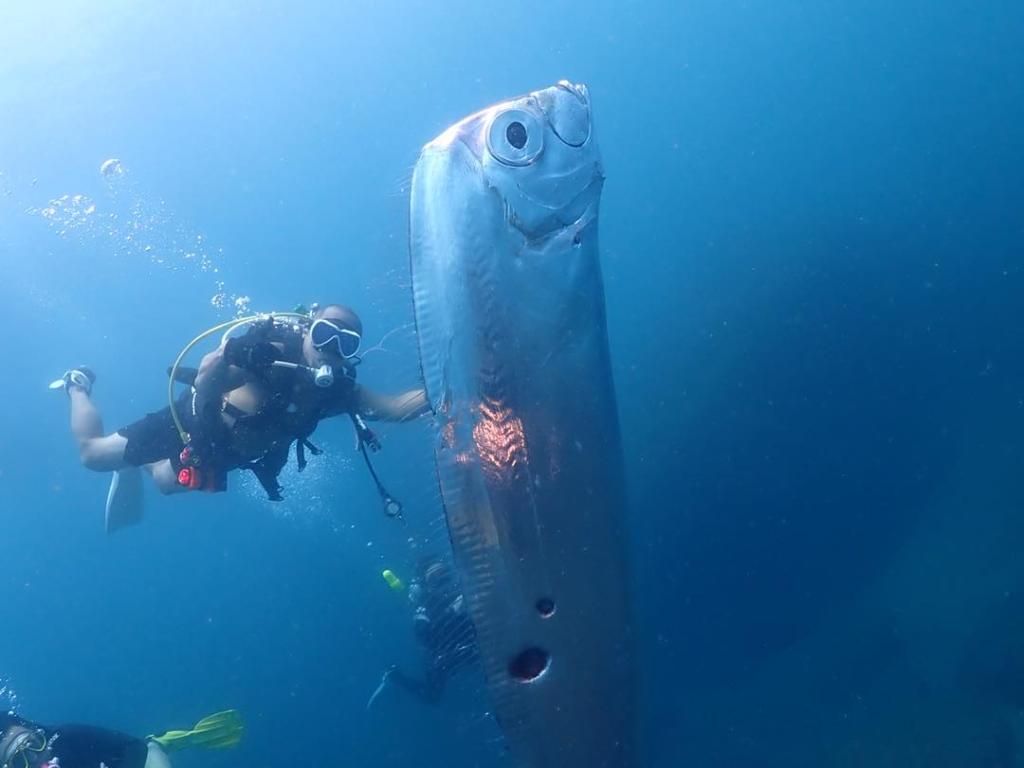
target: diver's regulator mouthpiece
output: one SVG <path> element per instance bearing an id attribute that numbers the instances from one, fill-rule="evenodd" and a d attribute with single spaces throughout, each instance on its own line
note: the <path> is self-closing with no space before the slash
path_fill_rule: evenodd
<path id="1" fill-rule="evenodd" d="M 324 364 L 315 369 L 310 369 L 313 375 L 315 385 L 322 388 L 328 388 L 332 386 L 334 382 L 334 375 L 331 365 Z"/>
<path id="2" fill-rule="evenodd" d="M 322 388 L 328 388 L 332 386 L 334 382 L 334 375 L 332 367 L 326 364 L 320 366 L 316 368 L 286 361 L 274 361 L 273 365 L 277 367 L 289 368 L 295 370 L 300 369 L 309 372 L 313 377 L 315 385 Z"/>

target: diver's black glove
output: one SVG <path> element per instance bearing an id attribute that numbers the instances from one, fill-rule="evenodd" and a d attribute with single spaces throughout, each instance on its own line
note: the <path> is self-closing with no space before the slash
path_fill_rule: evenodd
<path id="1" fill-rule="evenodd" d="M 279 350 L 270 342 L 251 339 L 244 337 L 229 338 L 225 344 L 222 358 L 229 364 L 251 371 L 259 371 L 270 367 L 279 357 Z"/>

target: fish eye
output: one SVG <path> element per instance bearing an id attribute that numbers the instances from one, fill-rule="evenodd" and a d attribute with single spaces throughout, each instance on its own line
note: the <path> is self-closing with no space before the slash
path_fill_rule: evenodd
<path id="1" fill-rule="evenodd" d="M 506 130 L 506 137 L 509 143 L 517 149 L 523 149 L 527 142 L 527 132 L 525 126 L 521 123 L 516 121 L 509 124 Z"/>
<path id="2" fill-rule="evenodd" d="M 521 109 L 509 109 L 494 115 L 487 132 L 487 148 L 491 155 L 500 163 L 513 166 L 524 166 L 530 164 L 542 152 L 544 139 L 544 127 L 540 119 L 531 112 Z"/>

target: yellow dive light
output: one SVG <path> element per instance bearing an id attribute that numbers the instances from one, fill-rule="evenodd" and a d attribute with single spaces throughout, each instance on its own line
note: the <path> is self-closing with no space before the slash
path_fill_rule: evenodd
<path id="1" fill-rule="evenodd" d="M 381 573 L 384 580 L 391 589 L 397 591 L 404 589 L 404 585 L 400 578 L 396 576 L 394 572 L 390 569 L 386 569 Z"/>

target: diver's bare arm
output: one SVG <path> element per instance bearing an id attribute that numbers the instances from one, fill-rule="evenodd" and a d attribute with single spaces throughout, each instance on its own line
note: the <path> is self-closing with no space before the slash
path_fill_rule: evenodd
<path id="1" fill-rule="evenodd" d="M 224 360 L 223 345 L 203 357 L 195 381 L 195 387 L 198 401 L 197 406 L 201 409 L 205 403 L 211 400 L 219 400 L 226 393 L 238 388 L 246 383 L 246 372 L 235 366 L 229 364 Z"/>
<path id="2" fill-rule="evenodd" d="M 398 395 L 381 395 L 356 384 L 354 393 L 356 400 L 356 409 L 359 414 L 369 420 L 400 422 L 408 421 L 417 418 L 430 410 L 425 391 L 421 389 L 411 390 Z"/>

